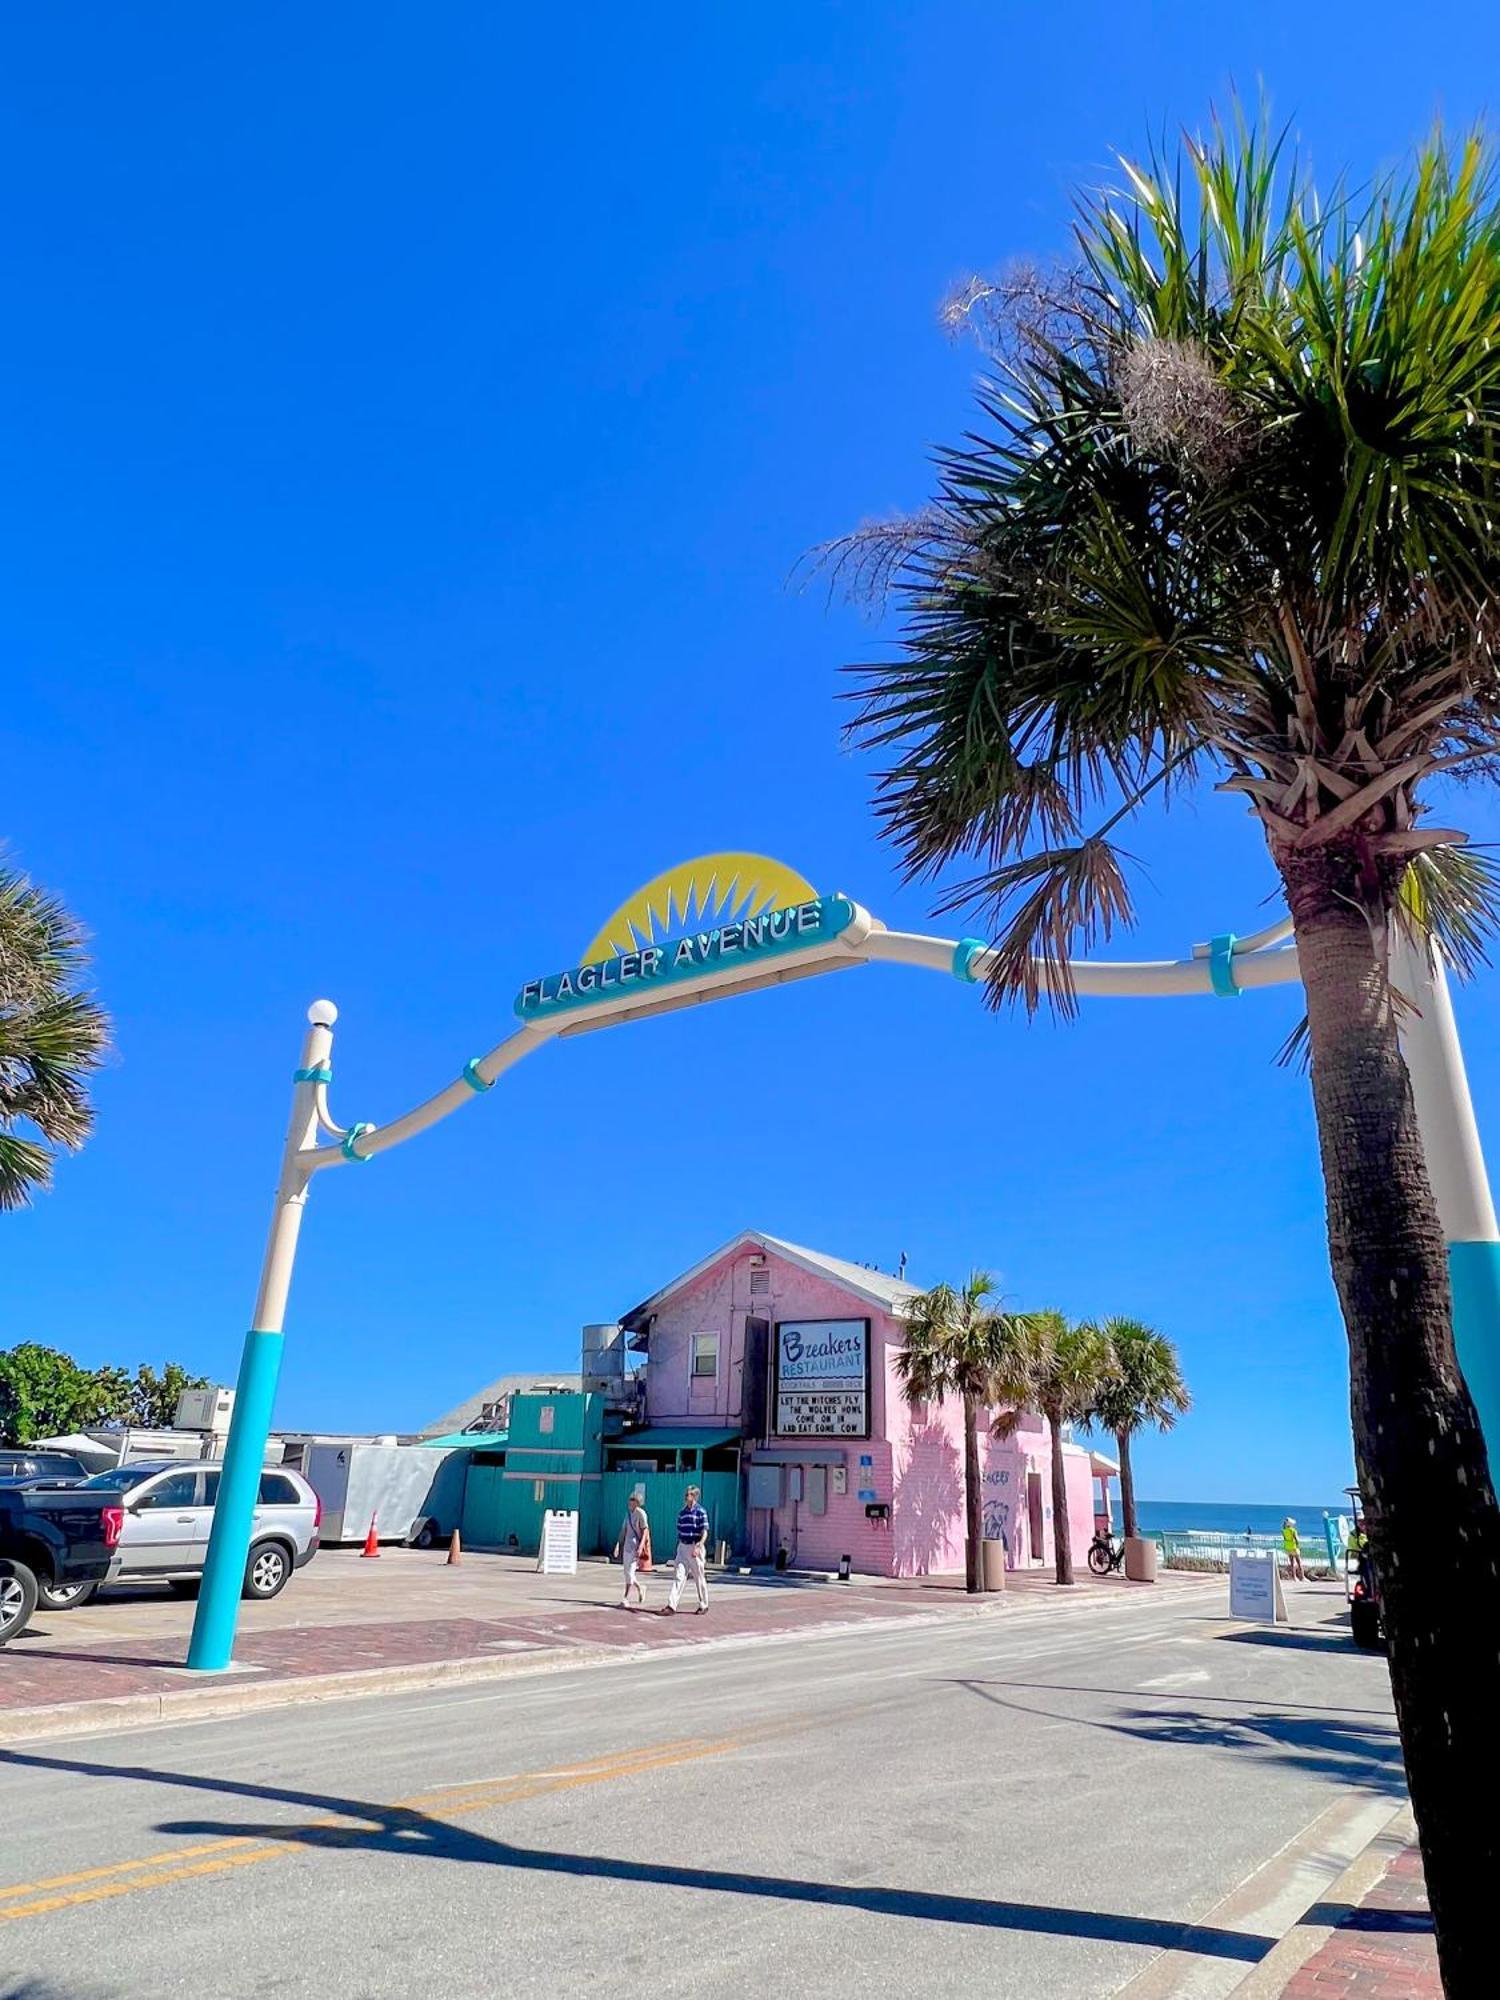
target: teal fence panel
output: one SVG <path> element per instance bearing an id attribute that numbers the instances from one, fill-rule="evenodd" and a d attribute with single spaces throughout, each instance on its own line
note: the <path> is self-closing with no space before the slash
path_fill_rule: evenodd
<path id="1" fill-rule="evenodd" d="M 504 1536 L 501 1530 L 501 1486 L 504 1476 L 504 1467 L 471 1463 L 467 1471 L 461 1520 L 462 1541 L 469 1546 L 494 1546 L 503 1543 Z"/>
<path id="2" fill-rule="evenodd" d="M 504 1548 L 514 1546 L 518 1553 L 533 1556 L 539 1552 L 543 1514 L 548 1510 L 580 1512 L 580 1553 L 587 1553 L 597 1546 L 598 1532 L 593 1499 L 594 1482 L 582 1482 L 574 1476 L 553 1480 L 529 1473 L 507 1473 L 507 1468 L 471 1465 L 465 1491 L 462 1532 L 464 1542 L 471 1547 Z"/>
<path id="3" fill-rule="evenodd" d="M 687 1484 L 696 1482 L 702 1489 L 701 1502 L 710 1519 L 709 1547 L 711 1556 L 722 1538 L 734 1551 L 740 1537 L 740 1479 L 738 1473 L 714 1472 L 699 1474 L 608 1471 L 602 1477 L 598 1548 L 611 1550 L 626 1514 L 630 1493 L 643 1489 L 656 1561 L 663 1565 L 673 1561 L 676 1544 L 676 1522 Z"/>

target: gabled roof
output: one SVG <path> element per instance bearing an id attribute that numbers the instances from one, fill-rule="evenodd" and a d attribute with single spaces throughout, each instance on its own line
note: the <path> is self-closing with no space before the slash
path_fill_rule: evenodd
<path id="1" fill-rule="evenodd" d="M 424 1428 L 420 1435 L 423 1441 L 442 1435 L 465 1431 L 480 1418 L 485 1408 L 510 1395 L 554 1390 L 580 1390 L 582 1381 L 581 1374 L 552 1372 L 515 1373 L 502 1376 L 476 1392 Z"/>
<path id="2" fill-rule="evenodd" d="M 812 1274 L 831 1281 L 866 1302 L 888 1312 L 895 1312 L 921 1289 L 902 1278 L 817 1251 L 753 1229 L 745 1229 L 621 1317 L 621 1326 L 636 1331 L 651 1314 L 659 1311 L 663 1303 L 726 1258 L 749 1248 L 776 1255 Z"/>

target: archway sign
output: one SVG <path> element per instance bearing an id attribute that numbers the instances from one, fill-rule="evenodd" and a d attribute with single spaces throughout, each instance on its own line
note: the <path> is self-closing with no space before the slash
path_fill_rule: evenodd
<path id="1" fill-rule="evenodd" d="M 892 931 L 843 894 L 821 895 L 797 871 L 760 855 L 728 852 L 700 858 L 664 872 L 618 908 L 572 968 L 528 980 L 513 1003 L 518 1025 L 435 1094 L 391 1123 L 337 1125 L 328 1107 L 335 1005 L 320 999 L 310 1009 L 252 1327 L 247 1336 L 188 1661 L 189 1668 L 217 1672 L 230 1666 L 239 1600 L 281 1358 L 284 1312 L 310 1180 L 324 1169 L 369 1162 L 487 1092 L 521 1059 L 552 1040 L 868 963 L 908 965 L 948 974 L 966 985 L 983 981 L 993 958 L 987 943 Z M 1458 1353 L 1488 1440 L 1500 1440 L 1500 1239 L 1441 961 L 1403 945 L 1397 979 L 1409 1002 L 1403 1037 L 1438 1207 L 1448 1241 Z M 1072 987 L 1081 996 L 1238 995 L 1296 980 L 1299 968 L 1289 918 L 1248 938 L 1220 935 L 1179 961 L 1070 964 Z"/>

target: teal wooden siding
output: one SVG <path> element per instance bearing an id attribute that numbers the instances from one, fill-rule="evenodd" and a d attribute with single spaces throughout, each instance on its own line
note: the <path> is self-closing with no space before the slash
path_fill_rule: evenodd
<path id="1" fill-rule="evenodd" d="M 710 1518 L 709 1554 L 715 1553 L 719 1539 L 727 1540 L 732 1552 L 738 1544 L 740 1525 L 740 1481 L 738 1473 L 720 1472 L 703 1473 L 606 1471 L 601 1482 L 600 1547 L 611 1550 L 624 1520 L 631 1491 L 644 1490 L 656 1561 L 668 1565 L 675 1555 L 677 1516 L 682 1506 L 686 1484 L 693 1483 L 702 1487 L 701 1502 Z"/>

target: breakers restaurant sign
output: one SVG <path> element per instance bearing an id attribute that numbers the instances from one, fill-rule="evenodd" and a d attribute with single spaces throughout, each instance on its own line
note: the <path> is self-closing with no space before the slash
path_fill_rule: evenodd
<path id="1" fill-rule="evenodd" d="M 525 1022 L 609 1000 L 642 1000 L 676 984 L 824 944 L 840 935 L 854 919 L 854 907 L 844 896 L 819 896 L 792 870 L 757 855 L 724 855 L 688 863 L 646 886 L 612 918 L 591 945 L 584 964 L 526 983 L 514 1002 L 515 1013 Z"/>
<path id="2" fill-rule="evenodd" d="M 776 1324 L 772 1363 L 772 1435 L 840 1436 L 864 1438 L 870 1436 L 870 1319 L 784 1321 Z"/>

